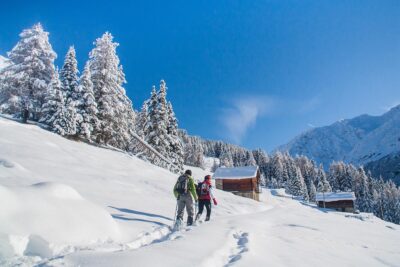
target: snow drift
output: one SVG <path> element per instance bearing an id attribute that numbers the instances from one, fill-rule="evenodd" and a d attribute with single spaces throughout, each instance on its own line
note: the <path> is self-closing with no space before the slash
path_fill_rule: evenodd
<path id="1" fill-rule="evenodd" d="M 78 245 L 88 244 L 109 239 L 115 239 L 119 237 L 119 232 L 117 224 L 106 210 L 86 200 L 75 190 L 71 187 L 63 184 L 53 183 L 39 183 L 31 186 L 23 187 L 10 187 L 0 186 L 0 231 L 3 241 L 9 249 L 2 253 L 1 257 L 19 256 L 26 255 L 36 255 L 44 257 L 53 256 L 53 251 L 57 246 Z M 37 249 L 39 243 L 41 248 Z"/>

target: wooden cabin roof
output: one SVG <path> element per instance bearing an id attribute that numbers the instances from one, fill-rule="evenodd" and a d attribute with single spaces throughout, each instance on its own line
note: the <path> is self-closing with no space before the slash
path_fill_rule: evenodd
<path id="1" fill-rule="evenodd" d="M 244 179 L 253 178 L 257 176 L 258 166 L 247 166 L 243 167 L 229 167 L 231 168 L 225 167 L 221 167 L 216 170 L 213 176 L 214 179 Z"/>
<path id="2" fill-rule="evenodd" d="M 336 201 L 349 200 L 353 200 L 353 202 L 356 198 L 354 192 L 325 192 L 324 194 L 322 193 L 317 193 L 316 196 L 316 201 L 332 202 Z"/>

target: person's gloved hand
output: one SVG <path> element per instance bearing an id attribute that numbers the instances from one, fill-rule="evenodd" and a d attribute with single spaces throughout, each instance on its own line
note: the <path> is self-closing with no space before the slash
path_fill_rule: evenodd
<path id="1" fill-rule="evenodd" d="M 213 198 L 213 201 L 214 205 L 217 205 L 217 202 L 215 198 Z"/>

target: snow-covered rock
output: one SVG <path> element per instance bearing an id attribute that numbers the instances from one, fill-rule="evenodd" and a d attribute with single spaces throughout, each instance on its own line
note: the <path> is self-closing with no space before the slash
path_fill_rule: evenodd
<path id="1" fill-rule="evenodd" d="M 337 161 L 341 160 L 352 163 L 359 164 L 364 164 L 371 161 L 379 159 L 391 153 L 400 151 L 400 105 L 393 108 L 385 114 L 378 116 L 362 115 L 356 118 L 339 121 L 329 126 L 314 128 L 300 135 L 285 145 L 279 147 L 275 150 L 287 151 L 292 155 L 305 155 L 319 163 L 323 163 L 326 169 L 333 160 Z"/>

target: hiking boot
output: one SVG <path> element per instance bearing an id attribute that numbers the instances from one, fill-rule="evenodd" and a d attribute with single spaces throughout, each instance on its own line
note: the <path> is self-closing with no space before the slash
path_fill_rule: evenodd
<path id="1" fill-rule="evenodd" d="M 189 226 L 193 224 L 193 217 L 191 216 L 189 216 L 187 221 L 187 225 Z"/>
<path id="2" fill-rule="evenodd" d="M 210 219 L 210 217 L 208 215 L 205 219 L 205 221 L 209 221 Z"/>
<path id="3" fill-rule="evenodd" d="M 200 218 L 201 214 L 197 214 L 195 220 L 196 221 L 198 221 Z"/>

